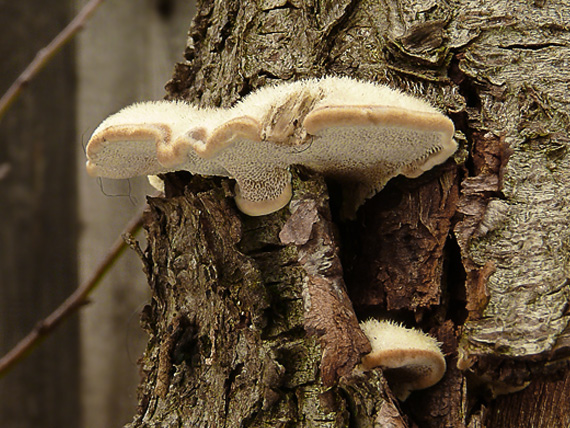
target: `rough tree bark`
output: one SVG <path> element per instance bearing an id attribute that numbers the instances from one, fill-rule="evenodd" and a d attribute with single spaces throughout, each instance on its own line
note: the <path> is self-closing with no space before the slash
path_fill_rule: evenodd
<path id="1" fill-rule="evenodd" d="M 166 198 L 151 199 L 147 217 L 148 249 L 141 253 L 154 297 L 143 313 L 143 323 L 151 337 L 141 364 L 143 376 L 139 392 L 139 410 L 129 427 L 174 426 L 466 427 L 565 426 L 570 422 L 567 369 L 568 231 L 566 227 L 570 199 L 568 143 L 569 109 L 570 5 L 545 2 L 495 1 L 486 5 L 469 1 L 334 1 L 269 0 L 256 2 L 230 0 L 202 2 L 190 30 L 184 63 L 179 63 L 167 88 L 169 99 L 184 99 L 206 106 L 229 106 L 253 89 L 276 81 L 335 74 L 382 82 L 428 98 L 453 118 L 461 147 L 454 159 L 414 180 L 395 179 L 360 210 L 355 222 L 340 222 L 337 217 L 338 193 L 333 184 L 329 191 L 320 177 L 299 169 L 294 171 L 294 198 L 289 207 L 269 216 L 254 218 L 239 214 L 233 206 L 231 181 L 177 174 L 166 175 Z M 354 314 L 343 290 L 345 282 L 358 318 L 385 313 L 431 332 L 441 341 L 448 360 L 448 373 L 437 386 L 414 394 L 403 404 L 396 402 L 379 370 L 362 374 L 351 369 L 367 346 L 356 327 Z M 525 390 L 493 400 L 495 396 L 528 386 Z M 560 406 L 544 406 L 556 396 Z"/>

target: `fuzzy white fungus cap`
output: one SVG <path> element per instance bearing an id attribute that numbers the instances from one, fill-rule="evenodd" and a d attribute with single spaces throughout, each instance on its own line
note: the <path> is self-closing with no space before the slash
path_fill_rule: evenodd
<path id="1" fill-rule="evenodd" d="M 390 385 L 397 398 L 404 401 L 412 391 L 427 388 L 437 383 L 444 375 L 446 368 L 446 362 L 436 339 L 416 329 L 410 329 L 390 321 L 381 321 L 370 319 L 360 323 L 361 328 L 371 343 L 372 351 L 363 357 L 361 364 L 363 368 L 368 370 L 377 367 L 382 367 L 387 373 L 391 381 Z"/>
<path id="2" fill-rule="evenodd" d="M 291 193 L 289 167 L 296 164 L 303 165 L 346 184 L 345 213 L 350 217 L 362 203 L 381 189 L 389 179 L 399 174 L 415 177 L 443 162 L 456 150 L 453 122 L 437 109 L 424 101 L 383 85 L 346 78 L 327 77 L 267 86 L 252 93 L 230 109 L 201 109 L 179 101 L 161 101 L 134 104 L 107 118 L 94 132 L 87 146 L 87 170 L 92 175 L 113 178 L 127 178 L 139 175 L 152 175 L 184 169 L 195 174 L 232 177 L 237 181 L 237 206 L 250 215 L 263 215 L 277 210 L 287 204 Z"/>

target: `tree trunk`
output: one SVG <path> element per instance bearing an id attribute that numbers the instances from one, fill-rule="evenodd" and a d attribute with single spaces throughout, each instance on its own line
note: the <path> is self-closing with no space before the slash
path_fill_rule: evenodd
<path id="1" fill-rule="evenodd" d="M 240 214 L 232 203 L 232 182 L 180 173 L 166 175 L 166 198 L 151 199 L 147 217 L 148 249 L 142 254 L 153 297 L 143 314 L 143 324 L 151 338 L 141 364 L 143 376 L 139 391 L 139 410 L 130 427 L 165 426 L 308 426 L 451 427 L 566 426 L 570 421 L 566 368 L 568 349 L 567 308 L 569 165 L 567 152 L 569 57 L 569 5 L 503 1 L 485 7 L 478 2 L 397 2 L 338 1 L 327 3 L 279 0 L 260 2 L 216 1 L 201 3 L 190 31 L 185 57 L 167 87 L 169 99 L 185 99 L 203 106 L 230 106 L 250 91 L 272 82 L 333 74 L 381 82 L 421 96 L 442 108 L 455 122 L 460 148 L 454 159 L 414 180 L 396 178 L 360 209 L 355 222 L 338 221 L 339 196 L 334 183 L 328 190 L 320 176 L 295 168 L 291 206 L 269 216 L 253 218 Z M 365 349 L 351 306 L 360 319 L 384 313 L 436 335 L 447 356 L 448 371 L 440 383 L 398 404 L 379 370 L 362 373 L 352 369 Z M 549 407 L 542 397 L 560 396 L 560 406 Z M 352 305 L 343 291 L 345 280 Z M 494 400 L 497 395 L 523 390 Z"/>

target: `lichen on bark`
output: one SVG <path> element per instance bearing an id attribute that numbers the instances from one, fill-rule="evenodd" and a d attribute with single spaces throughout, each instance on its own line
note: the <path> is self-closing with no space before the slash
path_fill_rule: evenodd
<path id="1" fill-rule="evenodd" d="M 570 126 L 570 97 L 560 84 L 570 78 L 567 67 L 560 67 L 568 58 L 568 35 L 559 19 L 561 12 L 551 5 L 528 7 L 522 17 L 509 14 L 513 3 L 499 2 L 494 11 L 495 20 L 506 23 L 506 31 L 494 26 L 487 26 L 476 42 L 466 50 L 458 65 L 476 87 L 478 108 L 467 109 L 473 140 L 473 172 L 464 182 L 460 210 L 465 216 L 455 229 L 468 273 L 467 289 L 472 291 L 470 313 L 460 350 L 464 366 L 468 366 L 479 357 L 499 355 L 537 361 L 551 358 L 558 338 L 568 325 L 567 308 L 570 291 L 568 276 L 570 232 L 566 226 L 570 212 L 570 192 L 567 130 Z"/>

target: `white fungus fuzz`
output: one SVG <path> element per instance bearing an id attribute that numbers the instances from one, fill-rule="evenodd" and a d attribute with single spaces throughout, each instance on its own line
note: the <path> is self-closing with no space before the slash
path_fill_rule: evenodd
<path id="1" fill-rule="evenodd" d="M 90 174 L 110 178 L 126 178 L 184 170 L 195 174 L 231 177 L 237 181 L 238 190 L 236 200 L 239 209 L 250 215 L 262 215 L 277 211 L 289 202 L 291 190 L 288 168 L 292 165 L 303 165 L 346 184 L 345 214 L 351 216 L 362 203 L 381 189 L 389 179 L 399 174 L 413 178 L 443 162 L 456 150 L 453 122 L 425 101 L 381 85 L 347 78 L 327 77 L 267 86 L 252 93 L 230 109 L 201 109 L 182 102 L 163 101 L 134 104 L 107 118 L 94 132 L 87 147 L 87 169 Z"/>
<path id="2" fill-rule="evenodd" d="M 437 383 L 444 375 L 446 368 L 445 358 L 436 339 L 416 329 L 406 328 L 397 323 L 390 321 L 381 321 L 370 319 L 360 323 L 361 328 L 371 343 L 372 351 L 363 357 L 361 364 L 364 369 L 369 370 L 376 367 L 382 367 L 386 372 L 392 390 L 398 399 L 404 401 L 412 391 L 427 388 Z"/>

